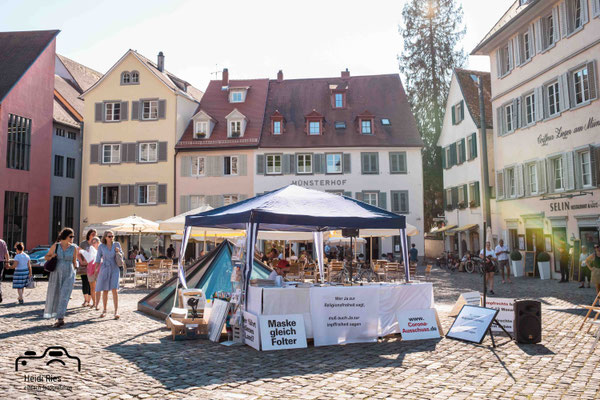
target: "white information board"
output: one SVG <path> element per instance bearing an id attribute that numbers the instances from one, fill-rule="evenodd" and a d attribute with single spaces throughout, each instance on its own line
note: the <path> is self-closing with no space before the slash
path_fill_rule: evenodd
<path id="1" fill-rule="evenodd" d="M 439 338 L 440 334 L 437 323 L 435 309 L 423 309 L 419 310 L 405 310 L 397 312 L 397 316 L 402 340 L 415 340 Z"/>
<path id="2" fill-rule="evenodd" d="M 215 299 L 212 306 L 208 322 L 208 335 L 210 340 L 214 342 L 218 342 L 229 311 L 230 303 L 219 299 Z"/>
<path id="3" fill-rule="evenodd" d="M 468 304 L 466 305 L 481 306 L 481 294 L 477 290 L 472 292 L 466 292 L 461 294 L 457 300 L 454 306 L 449 315 L 452 316 L 457 316 L 463 305 Z"/>
<path id="4" fill-rule="evenodd" d="M 304 318 L 302 314 L 291 314 L 289 315 L 263 315 L 259 316 L 260 335 L 262 350 L 275 350 L 299 348 L 307 348 L 305 325 L 304 327 Z"/>
<path id="5" fill-rule="evenodd" d="M 497 309 L 499 312 L 495 319 L 509 332 L 513 333 L 514 315 L 514 304 L 515 300 L 507 298 L 495 298 L 487 297 L 486 302 L 486 307 L 488 308 Z M 501 328 L 495 324 L 492 324 L 492 332 L 503 332 Z"/>
<path id="6" fill-rule="evenodd" d="M 333 287 L 314 287 L 310 289 L 310 305 L 314 339 L 314 346 L 322 346 L 348 343 L 377 342 L 378 329 L 379 293 L 378 286 Z"/>
<path id="7" fill-rule="evenodd" d="M 464 305 L 448 332 L 447 337 L 480 344 L 482 341 L 494 318 L 497 314 L 498 310 L 476 306 Z"/>
<path id="8" fill-rule="evenodd" d="M 244 343 L 260 351 L 260 334 L 258 321 L 258 317 L 251 313 L 244 311 L 243 314 L 243 335 Z"/>

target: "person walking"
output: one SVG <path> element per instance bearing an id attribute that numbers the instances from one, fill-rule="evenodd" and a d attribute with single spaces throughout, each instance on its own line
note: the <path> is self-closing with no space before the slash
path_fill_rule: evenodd
<path id="1" fill-rule="evenodd" d="M 90 248 L 92 239 L 97 236 L 97 231 L 94 229 L 89 229 L 86 235 L 86 239 L 82 242 L 80 243 L 79 248 L 86 251 Z"/>
<path id="2" fill-rule="evenodd" d="M 3 272 L 4 267 L 9 265 L 7 263 L 9 262 L 10 258 L 8 251 L 8 248 L 5 241 L 1 239 L 0 240 L 0 303 L 2 303 L 2 288 L 1 284 Z"/>
<path id="3" fill-rule="evenodd" d="M 24 289 L 27 285 L 29 280 L 33 277 L 30 257 L 24 253 L 24 246 L 22 242 L 18 242 L 15 246 L 17 253 L 14 258 L 13 265 L 14 270 L 13 277 L 13 288 L 17 289 L 18 297 L 18 304 L 24 304 L 23 293 Z"/>
<path id="4" fill-rule="evenodd" d="M 496 260 L 496 255 L 494 251 L 491 247 L 491 243 L 488 241 L 486 244 L 485 249 L 481 249 L 480 256 L 484 261 L 484 266 L 485 278 L 487 283 L 489 287 L 489 294 L 495 295 L 493 290 L 494 286 L 494 279 L 495 267 L 494 263 Z"/>
<path id="5" fill-rule="evenodd" d="M 85 241 L 87 249 L 79 248 L 79 254 L 80 266 L 79 270 L 82 280 L 82 288 L 85 299 L 85 301 L 81 306 L 89 306 L 93 308 L 99 309 L 96 299 L 95 288 L 95 283 L 97 276 L 97 272 L 98 268 L 95 262 L 97 251 L 100 241 L 98 237 L 94 234 L 90 239 Z"/>
<path id="6" fill-rule="evenodd" d="M 409 251 L 409 261 L 412 263 L 417 264 L 418 262 L 418 249 L 416 249 L 416 245 L 414 243 L 411 245 L 411 249 Z"/>
<path id="7" fill-rule="evenodd" d="M 586 265 L 591 271 L 591 282 L 595 287 L 596 293 L 600 293 L 600 245 L 595 243 L 594 248 L 594 253 L 589 256 L 586 260 Z"/>
<path id="8" fill-rule="evenodd" d="M 503 239 L 500 239 L 498 244 L 494 250 L 498 261 L 498 265 L 502 276 L 502 283 L 505 284 L 505 268 L 506 270 L 506 276 L 508 283 L 512 283 L 510 276 L 509 254 L 508 247 L 504 245 Z"/>
<path id="9" fill-rule="evenodd" d="M 170 244 L 170 245 L 167 249 L 166 254 L 168 259 L 173 259 L 175 255 L 175 249 L 173 245 L 174 244 Z"/>
<path id="10" fill-rule="evenodd" d="M 564 246 L 565 245 L 561 245 L 561 247 L 559 247 L 559 260 L 561 276 L 561 281 L 560 279 L 559 283 L 567 283 L 569 279 L 569 271 L 568 267 L 569 259 L 569 255 Z"/>
<path id="11" fill-rule="evenodd" d="M 44 318 L 56 318 L 57 320 L 53 326 L 57 328 L 61 327 L 65 324 L 64 319 L 73 288 L 77 266 L 77 246 L 73 244 L 74 236 L 74 231 L 70 228 L 65 228 L 59 233 L 58 240 L 49 250 L 45 257 L 47 261 L 56 257 L 57 261 L 56 269 L 50 273 L 44 314 Z"/>
<path id="12" fill-rule="evenodd" d="M 582 246 L 581 253 L 579 258 L 580 266 L 580 284 L 579 288 L 583 288 L 587 277 L 587 287 L 590 288 L 591 276 L 591 272 L 590 268 L 586 265 L 586 260 L 589 256 L 586 246 Z"/>
<path id="13" fill-rule="evenodd" d="M 102 242 L 98 248 L 95 262 L 100 265 L 100 271 L 96 283 L 96 291 L 102 292 L 103 308 L 101 317 L 105 317 L 107 312 L 108 292 L 111 291 L 114 305 L 114 319 L 119 319 L 118 308 L 118 295 L 120 271 L 116 261 L 117 256 L 122 257 L 122 251 L 120 243 L 114 241 L 114 234 L 111 230 L 106 230 L 102 238 Z"/>

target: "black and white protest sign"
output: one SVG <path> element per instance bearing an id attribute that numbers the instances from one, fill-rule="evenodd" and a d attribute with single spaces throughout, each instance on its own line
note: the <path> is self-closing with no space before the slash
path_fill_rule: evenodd
<path id="1" fill-rule="evenodd" d="M 274 350 L 300 348 L 307 348 L 305 325 L 304 327 L 304 318 L 302 314 L 291 314 L 289 315 L 262 315 L 259 317 L 260 335 L 262 350 Z"/>
<path id="2" fill-rule="evenodd" d="M 247 312 L 243 312 L 243 335 L 244 343 L 260 351 L 260 334 L 258 322 L 258 317 L 251 313 Z"/>
<path id="3" fill-rule="evenodd" d="M 449 338 L 472 342 L 480 344 L 481 343 L 493 320 L 496 316 L 499 310 L 476 306 L 464 305 L 453 323 L 446 336 Z"/>

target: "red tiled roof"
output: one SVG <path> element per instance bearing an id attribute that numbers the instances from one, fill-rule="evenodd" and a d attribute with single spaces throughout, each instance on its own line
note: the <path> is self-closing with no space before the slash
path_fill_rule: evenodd
<path id="1" fill-rule="evenodd" d="M 249 87 L 244 103 L 230 103 L 228 90 L 222 90 L 222 80 L 214 80 L 210 82 L 202 98 L 196 113 L 202 110 L 213 118 L 216 122 L 213 131 L 208 139 L 194 139 L 192 120 L 189 124 L 175 148 L 180 149 L 192 149 L 238 147 L 258 147 L 263 121 L 269 83 L 268 79 L 256 79 L 252 80 L 229 80 L 229 87 Z M 231 113 L 235 108 L 247 118 L 246 130 L 242 138 L 227 138 L 227 122 L 225 117 Z"/>
<path id="2" fill-rule="evenodd" d="M 419 133 L 404 90 L 398 74 L 361 76 L 345 78 L 326 78 L 285 80 L 281 81 L 273 80 L 269 81 L 269 91 L 261 138 L 260 147 L 366 147 L 375 146 L 420 147 L 423 143 Z M 314 110 L 324 117 L 322 135 L 308 136 L 305 129 L 305 117 L 311 114 Z M 359 134 L 357 117 L 367 112 L 374 113 L 374 135 Z M 346 106 L 341 109 L 332 109 L 331 92 L 332 88 L 346 88 Z M 284 132 L 280 135 L 271 135 L 270 117 L 277 111 L 285 118 Z M 346 123 L 346 129 L 334 129 L 335 121 Z M 388 118 L 391 124 L 387 127 L 381 124 L 381 118 Z"/>
<path id="3" fill-rule="evenodd" d="M 21 78 L 38 57 L 55 38 L 60 31 L 58 30 L 48 30 L 44 31 L 1 32 L 0 33 L 0 103 Z"/>
<path id="4" fill-rule="evenodd" d="M 479 92 L 478 83 L 473 80 L 472 75 L 475 75 L 483 78 L 484 90 L 484 99 L 486 123 L 486 129 L 492 129 L 493 125 L 491 97 L 491 80 L 489 72 L 476 71 L 456 68 L 455 73 L 468 110 L 474 122 L 479 129 L 481 124 L 479 100 Z"/>

